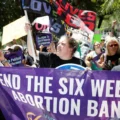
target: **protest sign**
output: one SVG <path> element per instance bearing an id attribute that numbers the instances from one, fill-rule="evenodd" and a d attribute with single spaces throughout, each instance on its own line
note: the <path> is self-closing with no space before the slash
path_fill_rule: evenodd
<path id="1" fill-rule="evenodd" d="M 42 16 L 44 17 L 39 17 L 34 20 L 32 24 L 33 25 L 35 25 L 36 30 L 37 30 L 43 33 L 49 33 L 50 22 L 49 17 L 50 16 Z M 39 24 L 38 25 L 38 23 L 39 23 Z"/>
<path id="2" fill-rule="evenodd" d="M 27 23 L 26 18 L 24 15 L 23 17 L 22 17 L 11 23 L 3 27 L 3 32 L 2 41 L 2 45 L 4 45 L 12 41 L 14 40 L 12 39 L 18 39 L 26 35 L 27 35 L 27 34 L 24 28 L 25 27 L 25 23 Z"/>
<path id="3" fill-rule="evenodd" d="M 36 38 L 35 41 L 37 50 L 38 49 L 40 49 L 38 48 L 42 45 L 45 46 L 49 46 L 52 40 L 52 35 L 49 33 L 40 33 L 36 34 Z"/>
<path id="4" fill-rule="evenodd" d="M 51 69 L 19 68 L 0 68 L 0 103 L 0 107 L 6 119 L 7 120 L 74 120 L 72 119 L 79 120 L 98 120 L 102 119 L 107 120 L 109 119 L 120 118 L 119 109 L 120 111 L 120 79 L 119 72 L 103 71 L 89 71 L 67 70 L 68 71 L 62 70 Z"/>
<path id="5" fill-rule="evenodd" d="M 15 52 L 4 53 L 6 54 L 4 55 L 5 57 L 12 66 L 14 66 L 18 67 L 19 65 L 19 67 L 22 66 L 23 66 L 22 59 L 23 61 L 23 52 L 20 50 L 19 50 Z"/>
<path id="6" fill-rule="evenodd" d="M 59 18 L 63 20 L 70 26 L 74 28 L 78 28 L 78 26 L 74 25 L 71 21 L 72 15 L 75 15 L 80 16 L 78 17 L 82 19 L 85 24 L 90 30 L 94 31 L 95 27 L 96 17 L 96 13 L 92 11 L 84 10 L 80 10 L 77 8 L 75 8 L 67 2 L 66 2 L 62 0 L 56 0 L 52 5 L 48 2 L 47 2 L 44 0 L 28 0 L 30 1 L 26 0 L 24 0 L 22 1 L 23 9 L 25 9 L 31 12 L 37 13 L 43 15 L 47 15 L 53 17 L 59 16 Z"/>
<path id="7" fill-rule="evenodd" d="M 93 41 L 92 40 L 93 43 L 97 42 L 101 42 L 101 38 L 102 34 L 94 34 Z"/>

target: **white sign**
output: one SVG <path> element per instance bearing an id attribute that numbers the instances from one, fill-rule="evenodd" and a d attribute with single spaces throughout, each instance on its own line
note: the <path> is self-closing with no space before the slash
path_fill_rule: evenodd
<path id="1" fill-rule="evenodd" d="M 27 20 L 25 16 L 21 18 L 16 20 L 16 21 L 13 22 L 3 27 L 3 32 L 2 41 L 2 45 L 4 45 L 12 41 L 14 40 L 12 39 L 18 39 L 26 35 L 27 35 L 27 34 L 24 28 L 25 27 L 25 23 L 27 23 Z"/>

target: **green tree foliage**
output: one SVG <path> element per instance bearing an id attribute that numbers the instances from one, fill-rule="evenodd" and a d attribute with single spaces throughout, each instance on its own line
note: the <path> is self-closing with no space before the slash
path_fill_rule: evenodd
<path id="1" fill-rule="evenodd" d="M 0 31 L 2 31 L 3 26 L 4 26 L 10 23 L 11 22 L 12 22 L 17 19 L 23 15 L 23 11 L 21 9 L 21 5 L 19 0 L 0 0 L 0 22 L 1 20 L 0 25 Z"/>
<path id="2" fill-rule="evenodd" d="M 96 12 L 97 14 L 97 23 L 99 27 L 101 26 L 102 22 L 102 21 L 106 20 L 109 25 L 111 22 L 111 16 L 115 16 L 113 18 L 119 19 L 120 18 L 118 12 L 119 14 L 120 4 L 120 0 L 65 0 L 71 3 L 72 5 L 73 6 L 80 9 L 87 10 L 91 10 Z M 22 8 L 21 10 L 21 5 L 20 0 L 0 0 L 0 14 L 1 12 L 0 18 L 1 22 L 0 23 L 0 31 L 2 31 L 3 26 L 4 26 L 17 19 L 24 15 Z"/>
<path id="3" fill-rule="evenodd" d="M 103 3 L 102 8 L 103 12 L 109 13 L 107 12 L 111 11 L 115 11 L 119 9 L 120 9 L 120 0 L 104 0 L 104 5 Z"/>

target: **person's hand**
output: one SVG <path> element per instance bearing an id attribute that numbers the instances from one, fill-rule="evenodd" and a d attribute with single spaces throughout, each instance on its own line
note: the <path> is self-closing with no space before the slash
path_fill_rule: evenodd
<path id="1" fill-rule="evenodd" d="M 53 53 L 55 53 L 56 52 L 55 43 L 52 41 L 50 45 L 51 51 Z"/>
<path id="2" fill-rule="evenodd" d="M 75 27 L 78 27 L 82 29 L 86 26 L 85 25 L 83 21 L 76 15 L 75 15 L 71 17 L 71 22 L 75 25 L 77 26 Z"/>
<path id="3" fill-rule="evenodd" d="M 99 68 L 104 68 L 105 66 L 105 62 L 103 61 L 104 62 L 100 62 L 99 59 L 96 63 Z"/>
<path id="4" fill-rule="evenodd" d="M 31 30 L 31 25 L 28 23 L 26 23 L 25 26 L 25 31 L 28 33 L 29 30 Z"/>
<path id="5" fill-rule="evenodd" d="M 6 60 L 5 59 L 5 58 L 3 53 L 0 49 L 0 61 Z"/>
<path id="6" fill-rule="evenodd" d="M 88 70 L 92 70 L 91 67 L 86 67 L 85 70 L 87 71 Z"/>
<path id="7" fill-rule="evenodd" d="M 42 51 L 44 47 L 45 46 L 41 45 L 40 45 L 39 49 L 41 53 Z"/>

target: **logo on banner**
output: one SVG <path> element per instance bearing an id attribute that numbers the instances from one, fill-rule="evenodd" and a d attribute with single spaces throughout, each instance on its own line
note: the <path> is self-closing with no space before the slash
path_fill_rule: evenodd
<path id="1" fill-rule="evenodd" d="M 27 115 L 27 120 L 42 120 L 40 119 L 45 118 L 47 120 L 54 120 L 56 119 L 46 114 L 42 115 L 44 116 L 40 115 L 36 115 L 32 112 L 27 112 L 26 117 Z"/>
<path id="2" fill-rule="evenodd" d="M 29 112 L 25 115 L 27 116 L 27 120 L 41 120 L 39 119 L 43 116 L 39 115 L 37 117 L 34 113 L 30 112 Z"/>
<path id="3" fill-rule="evenodd" d="M 72 64 L 64 64 L 62 65 L 61 65 L 57 67 L 56 68 L 56 69 L 67 70 L 85 70 L 85 67 L 81 66 L 82 65 Z"/>

